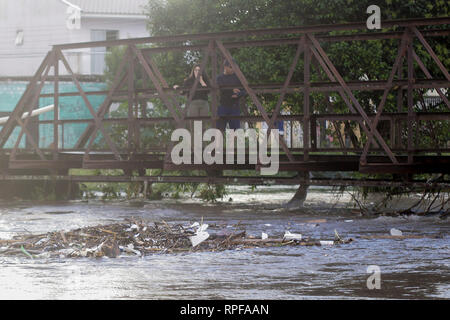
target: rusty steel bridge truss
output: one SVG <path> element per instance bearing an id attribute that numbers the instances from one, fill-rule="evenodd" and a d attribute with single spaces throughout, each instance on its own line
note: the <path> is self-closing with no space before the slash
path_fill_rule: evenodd
<path id="1" fill-rule="evenodd" d="M 387 31 L 364 32 L 365 23 L 356 23 L 272 29 L 142 38 L 57 45 L 47 54 L 9 118 L 0 130 L 0 179 L 57 179 L 75 181 L 112 181 L 191 182 L 259 184 L 300 184 L 347 186 L 351 185 L 398 186 L 406 184 L 427 185 L 427 181 L 413 178 L 418 174 L 430 173 L 439 174 L 441 183 L 449 187 L 448 181 L 442 179 L 450 170 L 449 145 L 431 145 L 426 148 L 418 148 L 413 133 L 422 123 L 437 121 L 447 124 L 450 118 L 448 95 L 450 84 L 450 74 L 429 43 L 431 37 L 448 38 L 450 18 L 434 18 L 390 21 L 384 21 L 383 26 Z M 292 173 L 282 177 L 265 177 L 258 174 L 261 165 L 240 164 L 208 165 L 205 164 L 174 165 L 169 158 L 171 145 L 144 146 L 141 140 L 141 129 L 153 130 L 155 125 L 168 122 L 175 128 L 185 127 L 188 121 L 201 120 L 215 126 L 219 118 L 217 113 L 219 89 L 215 82 L 221 63 L 225 58 L 230 62 L 257 113 L 231 117 L 248 123 L 265 122 L 269 129 L 274 128 L 277 120 L 302 124 L 302 147 L 295 147 L 284 138 L 280 138 L 280 170 Z M 345 75 L 340 72 L 326 51 L 326 44 L 332 42 L 370 41 L 395 40 L 398 44 L 398 51 L 386 80 L 344 80 Z M 175 51 L 201 53 L 200 69 L 207 71 L 210 79 L 211 117 L 187 117 L 187 111 L 199 84 L 197 79 L 190 90 L 184 110 L 176 96 L 180 95 L 168 84 L 153 55 Z M 66 50 L 121 46 L 125 52 L 108 90 L 91 92 L 84 91 L 80 82 L 80 75 L 75 74 L 64 53 Z M 250 83 L 231 54 L 240 48 L 290 46 L 296 49 L 284 82 L 275 84 Z M 37 121 L 37 125 L 52 125 L 54 142 L 43 149 L 30 129 L 33 118 L 22 115 L 35 109 L 41 97 L 53 98 L 55 107 L 53 120 Z M 92 118 L 63 120 L 59 118 L 60 97 L 80 96 Z M 415 110 L 414 94 L 423 93 L 425 89 L 435 89 L 442 103 L 447 106 L 447 111 Z M 75 147 L 69 149 L 61 146 L 60 131 L 70 123 L 84 123 L 88 126 L 78 138 Z M 147 117 L 145 110 L 138 110 L 138 100 L 159 99 L 171 114 L 167 117 Z M 199 175 L 170 175 L 170 171 L 207 170 L 254 170 L 255 176 Z M 328 120 L 339 143 L 337 147 L 322 147 L 317 137 L 317 124 Z M 124 174 L 117 176 L 81 176 L 69 175 L 69 168 L 99 169 L 122 169 Z M 356 91 L 380 91 L 380 102 L 370 113 L 355 96 Z M 359 172 L 368 175 L 360 179 L 314 178 L 304 173 L 321 172 Z M 351 147 L 346 144 L 340 128 L 346 122 L 352 122 L 359 125 L 361 133 Z M 302 93 L 298 101 L 304 109 L 298 114 L 287 114 L 280 112 L 287 95 Z M 126 147 L 119 147 L 105 127 L 113 124 L 124 126 L 127 138 Z M 128 102 L 128 118 L 115 118 L 109 113 L 112 102 Z M 279 95 L 275 109 L 269 113 L 264 106 L 262 94 Z M 337 113 L 330 95 L 337 92 L 349 110 L 345 113 Z M 318 112 L 313 105 L 315 92 L 323 94 L 327 112 Z M 292 83 L 292 77 L 302 56 L 303 58 L 303 83 Z M 59 84 L 62 79 L 69 79 L 78 88 L 76 92 L 60 92 Z M 397 112 L 386 112 L 385 107 L 389 94 L 397 95 Z M 87 97 L 93 95 L 107 96 L 96 111 Z M 15 127 L 21 128 L 12 148 L 4 148 Z M 107 149 L 95 150 L 95 142 L 99 132 L 104 139 Z M 144 86 L 136 87 L 135 76 L 138 69 L 145 77 Z M 436 64 L 441 73 L 432 75 L 424 62 Z M 53 93 L 44 95 L 41 91 L 45 83 L 53 83 Z M 163 173 L 156 176 L 145 174 L 145 169 L 161 169 Z M 370 174 L 387 174 L 391 179 L 369 179 Z M 378 130 L 381 122 L 388 124 L 387 134 Z M 24 135 L 27 140 L 27 148 L 18 148 Z M 313 70 L 321 80 L 312 82 Z M 417 78 L 418 69 L 426 78 Z M 60 68 L 65 68 L 66 74 L 60 74 Z M 350 57 L 357 60 L 365 57 Z M 422 59 L 417 52 L 419 46 Z"/>

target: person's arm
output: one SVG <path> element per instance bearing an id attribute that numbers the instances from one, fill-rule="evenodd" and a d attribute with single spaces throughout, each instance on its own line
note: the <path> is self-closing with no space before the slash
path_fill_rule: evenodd
<path id="1" fill-rule="evenodd" d="M 246 89 L 240 88 L 236 89 L 232 89 L 237 91 L 234 91 L 234 92 L 236 96 L 236 98 L 240 98 L 246 96 L 247 94 L 248 93 L 244 90 Z"/>
<path id="2" fill-rule="evenodd" d="M 181 86 L 177 84 L 173 85 L 173 89 L 176 90 L 182 89 L 184 88 L 186 84 L 186 80 L 184 80 L 183 83 L 183 85 Z M 182 90 L 181 93 L 182 96 L 184 94 Z"/>
<path id="3" fill-rule="evenodd" d="M 190 78 L 189 78 L 185 80 L 184 79 L 183 86 L 183 90 L 181 91 L 181 95 L 188 95 L 191 87 L 193 83 L 190 83 Z"/>
<path id="4" fill-rule="evenodd" d="M 247 93 L 244 88 L 234 88 L 233 91 L 233 96 L 231 97 L 235 98 L 239 98 L 243 97 L 247 95 Z"/>
<path id="5" fill-rule="evenodd" d="M 208 79 L 202 75 L 199 81 L 199 85 L 202 87 L 208 87 L 210 86 L 209 83 Z"/>
<path id="6" fill-rule="evenodd" d="M 236 86 L 237 84 L 238 88 L 233 89 L 233 98 L 240 98 L 247 95 L 247 93 L 243 87 L 242 89 L 242 85 L 240 81 L 236 75 Z"/>

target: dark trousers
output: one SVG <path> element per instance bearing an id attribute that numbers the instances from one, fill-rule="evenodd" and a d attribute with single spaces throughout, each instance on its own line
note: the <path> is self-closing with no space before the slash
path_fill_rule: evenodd
<path id="1" fill-rule="evenodd" d="M 239 116 L 240 114 L 240 109 L 239 105 L 227 106 L 220 105 L 218 109 L 218 116 Z M 225 130 L 227 123 L 229 124 L 229 128 L 232 129 L 239 129 L 240 127 L 240 120 L 238 119 L 219 119 L 217 123 L 217 128 L 223 131 Z"/>

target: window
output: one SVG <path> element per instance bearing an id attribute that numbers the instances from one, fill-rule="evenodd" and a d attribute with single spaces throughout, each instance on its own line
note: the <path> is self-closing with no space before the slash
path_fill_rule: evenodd
<path id="1" fill-rule="evenodd" d="M 105 56 L 109 49 L 108 47 L 96 47 L 91 49 L 91 74 L 103 74 L 105 67 Z M 119 32 L 116 30 L 91 30 L 91 41 L 109 41 L 118 39 Z"/>
<path id="2" fill-rule="evenodd" d="M 107 30 L 106 33 L 106 40 L 108 41 L 113 40 L 117 40 L 118 38 L 118 30 Z"/>

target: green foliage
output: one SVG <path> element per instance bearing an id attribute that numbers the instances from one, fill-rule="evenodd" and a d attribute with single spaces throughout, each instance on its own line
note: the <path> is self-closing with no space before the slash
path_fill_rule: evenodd
<path id="1" fill-rule="evenodd" d="M 125 191 L 127 199 L 131 199 L 138 198 L 141 192 L 142 187 L 142 183 L 136 182 L 131 182 L 133 183 L 128 183 L 126 188 Z"/>
<path id="2" fill-rule="evenodd" d="M 80 191 L 83 197 L 86 200 L 90 199 L 95 198 L 95 196 L 93 188 L 88 186 L 87 184 L 81 183 L 80 186 Z"/>
<path id="3" fill-rule="evenodd" d="M 226 187 L 223 185 L 215 184 L 217 185 L 205 184 L 201 184 L 200 188 L 199 189 L 199 198 L 200 198 L 205 201 L 210 202 L 216 202 L 218 198 L 222 199 L 226 195 L 227 195 Z"/>
<path id="4" fill-rule="evenodd" d="M 120 195 L 119 185 L 115 183 L 106 183 L 101 185 L 102 199 L 103 200 L 105 200 L 118 199 Z"/>

